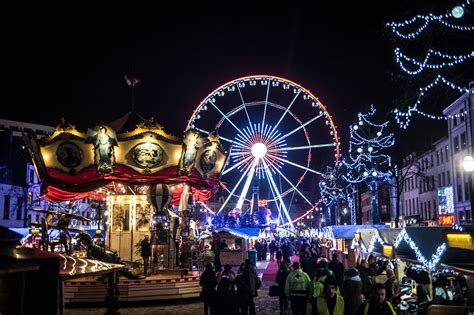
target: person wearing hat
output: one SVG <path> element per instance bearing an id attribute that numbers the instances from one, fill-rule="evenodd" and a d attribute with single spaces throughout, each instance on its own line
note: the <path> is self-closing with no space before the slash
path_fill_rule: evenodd
<path id="1" fill-rule="evenodd" d="M 344 301 L 343 297 L 336 293 L 337 287 L 337 282 L 334 276 L 330 275 L 325 278 L 324 283 L 324 287 L 323 294 L 319 295 L 316 299 L 316 303 L 313 304 L 312 314 L 317 315 L 344 315 Z"/>
<path id="2" fill-rule="evenodd" d="M 380 283 L 376 283 L 373 287 L 373 295 L 370 300 L 362 304 L 357 311 L 357 315 L 397 315 L 391 303 L 386 300 L 386 289 L 384 285 Z"/>
<path id="3" fill-rule="evenodd" d="M 289 297 L 291 310 L 293 315 L 306 315 L 306 309 L 308 288 L 311 281 L 309 277 L 305 272 L 301 270 L 299 262 L 293 262 L 293 269 L 288 276 L 285 285 L 285 294 Z"/>

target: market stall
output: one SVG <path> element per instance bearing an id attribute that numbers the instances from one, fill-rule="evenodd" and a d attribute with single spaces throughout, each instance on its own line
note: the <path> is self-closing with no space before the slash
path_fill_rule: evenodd
<path id="1" fill-rule="evenodd" d="M 254 244 L 255 240 L 259 238 L 260 232 L 260 228 L 220 228 L 216 230 L 218 238 L 221 242 L 225 241 L 226 247 L 220 250 L 220 260 L 222 265 L 229 264 L 234 266 L 238 266 L 247 259 L 247 250 L 252 249 Z"/>

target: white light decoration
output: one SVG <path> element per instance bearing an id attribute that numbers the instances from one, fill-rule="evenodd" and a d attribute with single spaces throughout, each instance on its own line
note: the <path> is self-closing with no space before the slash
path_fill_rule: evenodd
<path id="1" fill-rule="evenodd" d="M 373 150 L 373 148 L 372 147 L 368 147 L 368 152 L 372 152 Z M 376 134 L 379 136 L 379 133 Z"/>
<path id="2" fill-rule="evenodd" d="M 463 6 L 457 6 L 452 9 L 451 13 L 453 17 L 458 19 L 463 17 L 464 13 L 464 10 Z"/>
<path id="3" fill-rule="evenodd" d="M 373 177 L 376 177 L 377 176 L 377 172 L 375 171 L 373 171 L 372 174 Z"/>
<path id="4" fill-rule="evenodd" d="M 438 14 L 431 13 L 424 15 L 418 15 L 402 22 L 393 22 L 387 24 L 395 35 L 401 39 L 410 40 L 416 39 L 428 26 L 432 22 L 436 22 L 457 31 L 469 32 L 474 30 L 474 26 L 467 26 L 452 23 L 453 18 L 460 19 L 464 16 L 464 12 L 469 12 L 467 9 L 471 8 L 473 1 L 466 0 L 461 4 L 443 14 Z M 407 74 L 414 76 L 421 74 L 425 70 L 441 70 L 463 64 L 474 57 L 474 51 L 472 50 L 462 54 L 453 55 L 432 49 L 428 50 L 424 57 L 418 59 L 409 56 L 403 52 L 400 47 L 395 47 L 394 50 L 395 59 L 401 70 Z M 419 94 L 414 104 L 408 106 L 407 111 L 395 110 L 395 117 L 397 122 L 402 129 L 406 129 L 410 124 L 411 117 L 416 114 L 426 118 L 437 120 L 442 120 L 455 119 L 466 114 L 465 112 L 453 115 L 433 115 L 418 108 L 428 91 L 437 85 L 442 84 L 449 88 L 462 93 L 470 92 L 464 85 L 456 84 L 439 74 L 429 84 L 419 89 Z"/>
<path id="5" fill-rule="evenodd" d="M 418 247 L 408 234 L 404 228 L 397 237 L 394 243 L 394 247 L 397 248 L 403 240 L 410 246 L 410 248 L 414 251 L 418 261 L 424 266 L 431 270 L 434 270 L 439 262 L 442 256 L 445 252 L 447 248 L 446 243 L 443 243 L 437 247 L 436 251 L 428 261 L 421 252 Z"/>
<path id="6" fill-rule="evenodd" d="M 363 149 L 362 148 L 358 148 L 357 151 L 358 153 L 362 153 L 363 151 Z M 369 150 L 369 152 L 370 152 L 370 151 Z"/>

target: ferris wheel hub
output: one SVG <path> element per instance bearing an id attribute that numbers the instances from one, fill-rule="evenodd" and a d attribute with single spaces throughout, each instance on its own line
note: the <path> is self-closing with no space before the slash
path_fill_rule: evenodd
<path id="1" fill-rule="evenodd" d="M 267 151 L 267 149 L 266 145 L 260 142 L 256 142 L 258 143 L 253 144 L 251 150 L 253 156 L 257 158 L 262 158 L 266 155 Z"/>

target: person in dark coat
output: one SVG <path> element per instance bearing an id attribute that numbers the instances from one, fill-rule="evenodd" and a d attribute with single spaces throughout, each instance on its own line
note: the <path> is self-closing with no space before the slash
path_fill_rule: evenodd
<path id="1" fill-rule="evenodd" d="M 208 315 L 211 304 L 216 288 L 217 282 L 216 275 L 211 263 L 208 263 L 205 268 L 204 272 L 201 275 L 200 280 L 200 284 L 202 288 L 200 296 L 204 303 L 204 315 Z"/>
<path id="2" fill-rule="evenodd" d="M 148 276 L 150 273 L 149 269 L 151 254 L 151 245 L 150 241 L 149 236 L 150 235 L 146 234 L 141 242 L 141 257 L 143 258 L 144 264 L 144 276 Z"/>
<path id="3" fill-rule="evenodd" d="M 257 292 L 261 285 L 261 282 L 257 275 L 255 270 L 248 259 L 245 262 L 243 274 L 237 276 L 235 282 L 238 290 L 239 298 L 241 302 L 241 314 L 244 315 L 250 314 L 251 315 L 256 315 L 254 297 L 258 296 L 258 292 Z"/>
<path id="4" fill-rule="evenodd" d="M 332 255 L 332 259 L 329 263 L 328 265 L 328 269 L 332 270 L 340 290 L 342 289 L 344 275 L 344 271 L 345 269 L 343 263 L 338 260 L 338 254 L 335 250 Z"/>
<path id="5" fill-rule="evenodd" d="M 233 294 L 231 290 L 232 282 L 227 278 L 222 278 L 217 287 L 217 292 L 213 296 L 211 300 L 211 311 L 212 315 L 239 315 L 239 306 L 238 301 L 235 294 Z"/>
<path id="6" fill-rule="evenodd" d="M 280 290 L 279 295 L 279 299 L 280 315 L 286 314 L 288 310 L 288 299 L 285 293 L 285 286 L 287 277 L 289 273 L 288 265 L 283 261 L 281 261 L 278 272 L 277 272 L 275 281 L 278 286 Z"/>

